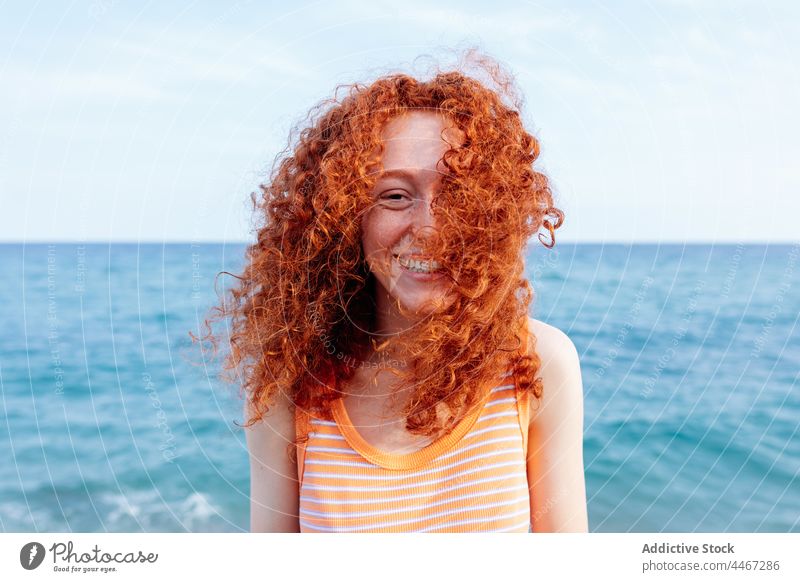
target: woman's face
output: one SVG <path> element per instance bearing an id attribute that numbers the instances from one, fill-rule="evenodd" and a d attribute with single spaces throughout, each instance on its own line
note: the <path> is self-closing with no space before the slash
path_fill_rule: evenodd
<path id="1" fill-rule="evenodd" d="M 442 174 L 448 172 L 441 160 L 444 153 L 453 146 L 459 145 L 459 132 L 437 113 L 413 111 L 394 118 L 387 123 L 381 136 L 385 147 L 375 186 L 372 193 L 374 204 L 364 216 L 362 222 L 362 245 L 367 263 L 376 280 L 376 301 L 380 317 L 395 315 L 397 301 L 418 316 L 448 306 L 452 299 L 449 280 L 435 270 L 437 265 L 422 255 L 422 241 L 433 235 L 436 225 L 430 203 L 440 186 Z"/>

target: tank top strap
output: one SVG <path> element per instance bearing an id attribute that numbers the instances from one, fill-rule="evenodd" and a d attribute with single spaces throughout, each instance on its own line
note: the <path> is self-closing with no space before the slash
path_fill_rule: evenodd
<path id="1" fill-rule="evenodd" d="M 311 428 L 311 420 L 309 414 L 299 407 L 295 407 L 295 433 L 297 445 L 297 469 L 298 491 L 302 485 L 306 453 L 307 438 Z"/>
<path id="2" fill-rule="evenodd" d="M 528 457 L 528 429 L 530 418 L 530 391 L 520 389 L 517 374 L 514 374 L 515 386 L 515 392 L 517 404 L 517 409 L 525 454 L 526 460 Z M 524 336 L 522 344 L 522 354 L 527 354 L 529 346 L 529 326 L 527 318 L 526 323 L 523 327 L 523 332 Z"/>
<path id="3" fill-rule="evenodd" d="M 526 459 L 528 458 L 528 429 L 530 418 L 530 392 L 517 389 L 516 394 L 518 413 L 523 444 L 523 450 L 525 451 Z"/>

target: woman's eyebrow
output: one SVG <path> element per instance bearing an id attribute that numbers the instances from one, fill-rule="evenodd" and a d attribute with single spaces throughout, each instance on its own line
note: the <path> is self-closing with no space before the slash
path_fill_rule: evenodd
<path id="1" fill-rule="evenodd" d="M 379 172 L 377 176 L 377 180 L 384 179 L 393 178 L 397 178 L 404 179 L 410 181 L 414 181 L 416 178 L 416 173 L 408 170 L 400 169 L 393 169 Z"/>

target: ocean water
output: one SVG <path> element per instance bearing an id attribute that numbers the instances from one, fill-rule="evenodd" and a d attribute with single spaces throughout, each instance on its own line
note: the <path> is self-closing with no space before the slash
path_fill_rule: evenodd
<path id="1" fill-rule="evenodd" d="M 800 245 L 601 245 L 560 243 L 552 250 L 531 247 L 527 274 L 537 291 L 531 314 L 567 332 L 581 355 L 585 400 L 585 461 L 590 530 L 601 532 L 800 532 L 800 329 Z M 189 338 L 215 302 L 215 274 L 224 270 L 236 273 L 242 264 L 243 245 L 192 244 L 56 244 L 0 245 L 0 267 L 6 276 L 0 291 L 0 395 L 3 401 L 0 434 L 0 530 L 7 532 L 247 531 L 249 524 L 249 470 L 237 388 L 217 380 L 218 368 L 206 366 Z"/>

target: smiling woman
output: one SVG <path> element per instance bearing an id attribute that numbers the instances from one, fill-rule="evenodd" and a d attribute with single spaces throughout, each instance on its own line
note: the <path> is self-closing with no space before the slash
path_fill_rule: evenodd
<path id="1" fill-rule="evenodd" d="M 362 244 L 366 262 L 378 282 L 375 299 L 381 325 L 378 333 L 393 335 L 410 326 L 392 307 L 399 304 L 418 314 L 434 309 L 444 309 L 454 298 L 440 263 L 427 256 L 420 247 L 425 237 L 436 235 L 436 226 L 431 203 L 441 184 L 441 178 L 447 171 L 442 159 L 445 152 L 461 144 L 448 142 L 441 136 L 447 127 L 446 118 L 439 114 L 427 111 L 410 111 L 389 121 L 383 131 L 382 138 L 384 146 L 381 168 L 373 190 L 373 204 L 362 219 Z"/>
<path id="2" fill-rule="evenodd" d="M 225 366 L 244 377 L 246 432 L 251 461 L 251 530 L 258 531 L 359 532 L 587 531 L 582 452 L 582 389 L 577 352 L 566 334 L 528 316 L 533 291 L 523 274 L 526 241 L 543 228 L 540 240 L 551 247 L 564 215 L 554 205 L 547 178 L 533 167 L 540 144 L 523 126 L 512 82 L 491 59 L 469 55 L 489 76 L 494 88 L 459 71 L 439 72 L 427 81 L 399 74 L 352 86 L 345 99 L 325 101 L 288 156 L 283 159 L 253 205 L 264 221 L 255 243 L 248 248 L 248 265 L 216 317 L 232 317 L 231 353 Z"/>

